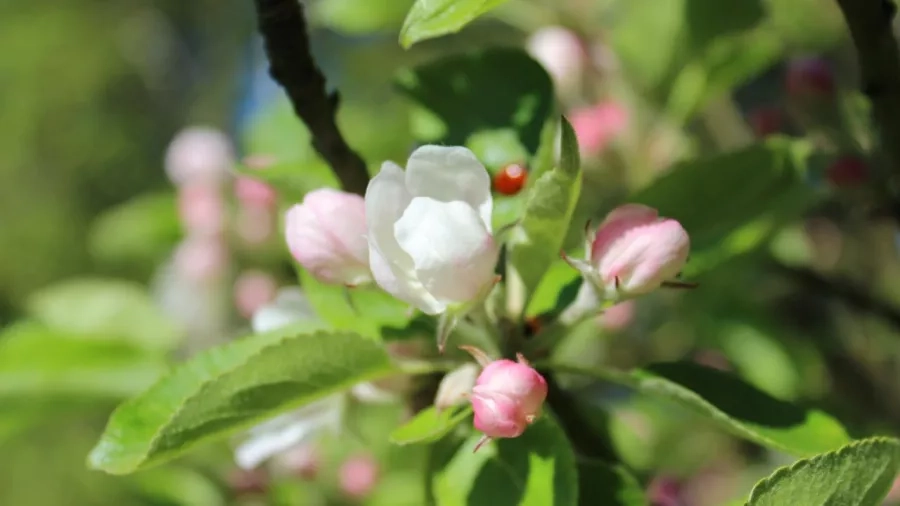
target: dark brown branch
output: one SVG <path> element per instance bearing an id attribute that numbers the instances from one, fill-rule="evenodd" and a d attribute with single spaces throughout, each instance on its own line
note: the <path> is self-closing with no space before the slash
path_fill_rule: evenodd
<path id="1" fill-rule="evenodd" d="M 871 99 L 873 113 L 879 127 L 881 136 L 881 145 L 889 160 L 891 169 L 890 179 L 895 183 L 900 182 L 900 54 L 892 30 L 892 21 L 897 9 L 892 0 L 837 0 L 845 18 L 857 52 L 861 72 L 862 90 Z"/>
<path id="2" fill-rule="evenodd" d="M 364 195 L 369 179 L 365 163 L 359 155 L 353 151 L 342 136 L 336 124 L 335 117 L 339 101 L 337 93 L 327 94 L 325 77 L 315 63 L 310 50 L 305 18 L 302 5 L 296 0 L 254 0 L 257 13 L 259 30 L 264 39 L 265 47 L 270 63 L 270 74 L 285 90 L 297 115 L 301 118 L 310 131 L 314 148 L 330 166 L 346 191 Z"/>

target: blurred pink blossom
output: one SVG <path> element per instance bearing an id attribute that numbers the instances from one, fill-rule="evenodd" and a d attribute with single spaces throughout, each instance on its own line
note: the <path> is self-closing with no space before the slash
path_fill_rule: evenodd
<path id="1" fill-rule="evenodd" d="M 683 503 L 679 499 L 682 487 L 679 481 L 674 478 L 666 476 L 657 476 L 652 479 L 647 488 L 647 494 L 652 506 L 683 506 Z"/>
<path id="2" fill-rule="evenodd" d="M 543 66 L 551 76 L 559 92 L 567 93 L 576 88 L 581 79 L 588 56 L 588 52 L 584 44 L 578 36 L 572 31 L 560 26 L 548 26 L 537 31 L 530 36 L 526 43 L 526 48 L 529 54 Z"/>
<path id="3" fill-rule="evenodd" d="M 241 315 L 246 318 L 250 318 L 260 308 L 274 299 L 278 288 L 276 280 L 270 274 L 256 270 L 249 270 L 240 274 L 235 282 L 234 289 L 235 305 Z"/>
<path id="4" fill-rule="evenodd" d="M 598 156 L 613 139 L 627 128 L 629 120 L 629 113 L 623 106 L 613 101 L 606 101 L 590 107 L 573 110 L 569 115 L 569 119 L 577 137 L 582 156 Z"/>
<path id="5" fill-rule="evenodd" d="M 287 469 L 291 474 L 307 480 L 313 480 L 317 477 L 321 464 L 322 459 L 320 453 L 315 445 L 310 443 L 302 443 L 278 456 L 277 460 L 279 465 Z"/>
<path id="6" fill-rule="evenodd" d="M 207 184 L 201 183 L 189 183 L 178 189 L 178 206 L 179 216 L 186 232 L 191 235 L 217 235 L 223 231 L 225 222 L 225 205 L 218 187 Z"/>
<path id="7" fill-rule="evenodd" d="M 629 300 L 613 305 L 605 310 L 597 317 L 597 321 L 601 328 L 612 332 L 620 331 L 629 326 L 634 319 L 636 302 L 633 300 Z"/>
<path id="8" fill-rule="evenodd" d="M 165 156 L 165 169 L 170 179 L 174 184 L 179 186 L 190 183 L 203 182 L 209 184 L 217 184 L 223 182 L 228 177 L 228 173 L 234 162 L 233 149 L 229 140 L 223 133 L 213 128 L 200 126 L 186 128 L 179 132 L 171 142 Z"/>
<path id="9" fill-rule="evenodd" d="M 341 490 L 348 496 L 357 500 L 364 499 L 373 491 L 377 484 L 379 476 L 379 464 L 372 456 L 365 454 L 361 454 L 350 457 L 342 464 L 339 471 L 339 479 Z"/>
<path id="10" fill-rule="evenodd" d="M 228 251 L 221 238 L 214 236 L 190 236 L 177 246 L 174 256 L 175 271 L 180 275 L 196 281 L 205 281 L 217 278 L 223 274 L 228 265 L 229 257 Z"/>
<path id="11" fill-rule="evenodd" d="M 788 63 L 785 86 L 789 95 L 796 97 L 821 96 L 830 96 L 834 94 L 835 86 L 833 71 L 828 61 L 819 57 L 803 57 L 792 59 Z"/>
<path id="12" fill-rule="evenodd" d="M 241 205 L 246 207 L 273 208 L 277 202 L 277 193 L 275 189 L 268 184 L 253 178 L 245 176 L 241 176 L 236 179 L 234 189 L 235 195 Z"/>

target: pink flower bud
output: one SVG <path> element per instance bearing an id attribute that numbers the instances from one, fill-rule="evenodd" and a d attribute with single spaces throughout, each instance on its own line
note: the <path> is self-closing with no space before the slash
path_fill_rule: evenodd
<path id="1" fill-rule="evenodd" d="M 306 443 L 308 444 L 301 444 L 285 452 L 277 457 L 277 462 L 279 466 L 285 469 L 291 474 L 306 480 L 314 480 L 318 475 L 320 468 L 321 460 L 321 456 L 315 445 Z"/>
<path id="2" fill-rule="evenodd" d="M 815 57 L 792 59 L 788 64 L 785 86 L 789 95 L 796 97 L 823 96 L 830 96 L 834 94 L 835 89 L 834 76 L 831 66 L 825 59 Z"/>
<path id="3" fill-rule="evenodd" d="M 259 180 L 244 176 L 236 178 L 234 190 L 235 195 L 241 205 L 248 207 L 271 208 L 277 203 L 277 193 L 273 187 Z"/>
<path id="4" fill-rule="evenodd" d="M 866 182 L 869 178 L 869 168 L 867 163 L 859 157 L 853 156 L 843 156 L 832 163 L 826 170 L 826 176 L 830 183 L 837 187 L 842 188 L 857 186 Z"/>
<path id="5" fill-rule="evenodd" d="M 626 301 L 616 304 L 604 310 L 602 314 L 598 316 L 597 321 L 601 328 L 614 332 L 623 330 L 633 321 L 635 313 L 635 301 L 631 300 Z"/>
<path id="6" fill-rule="evenodd" d="M 587 281 L 593 283 L 598 292 L 608 300 L 615 301 L 648 293 L 659 288 L 662 284 L 675 278 L 686 262 L 690 247 L 689 235 L 676 220 L 659 217 L 656 210 L 646 206 L 635 204 L 628 204 L 619 207 L 609 213 L 594 235 L 593 239 L 589 239 L 589 256 L 586 262 L 563 256 L 571 265 L 580 271 Z"/>
<path id="7" fill-rule="evenodd" d="M 180 188 L 178 194 L 178 212 L 184 227 L 188 234 L 217 235 L 223 231 L 225 219 L 225 208 L 219 189 L 208 184 L 191 183 Z"/>
<path id="8" fill-rule="evenodd" d="M 664 476 L 657 476 L 651 480 L 647 488 L 647 495 L 651 502 L 655 506 L 682 506 L 682 502 L 680 501 L 680 497 L 682 486 L 678 481 L 673 478 Z"/>
<path id="9" fill-rule="evenodd" d="M 611 101 L 607 101 L 591 107 L 576 110 L 571 113 L 569 118 L 576 135 L 582 156 L 597 156 L 604 150 L 611 140 L 626 129 L 629 121 L 628 111 L 618 103 Z"/>
<path id="10" fill-rule="evenodd" d="M 493 438 L 514 438 L 520 436 L 528 426 L 540 416 L 543 404 L 547 395 L 548 387 L 543 377 L 519 354 L 518 361 L 504 360 L 491 361 L 482 351 L 467 346 L 463 348 L 474 356 L 484 368 L 478 377 L 470 397 L 474 414 L 474 427 L 485 435 L 474 450 Z"/>
<path id="11" fill-rule="evenodd" d="M 537 31 L 530 37 L 526 43 L 528 53 L 544 67 L 553 79 L 558 90 L 564 93 L 571 91 L 579 84 L 588 55 L 584 45 L 578 36 L 568 29 L 558 26 L 548 26 Z"/>
<path id="12" fill-rule="evenodd" d="M 165 165 L 166 171 L 171 181 L 178 186 L 192 182 L 205 182 L 209 184 L 215 184 L 224 181 L 228 175 L 228 171 L 233 164 L 233 152 L 231 144 L 226 136 L 218 130 L 207 127 L 190 127 L 179 132 L 169 145 L 165 158 Z"/>
<path id="13" fill-rule="evenodd" d="M 295 259 L 317 279 L 326 283 L 357 285 L 372 280 L 369 268 L 369 248 L 366 237 L 365 199 L 357 195 L 331 189 L 320 189 L 306 194 L 302 204 L 295 205 L 287 212 L 285 233 L 288 246 Z"/>
<path id="14" fill-rule="evenodd" d="M 252 317 L 255 312 L 263 306 L 274 299 L 278 287 L 274 278 L 270 275 L 264 272 L 255 270 L 251 270 L 243 273 L 236 279 L 234 288 L 235 304 L 239 312 L 243 317 L 248 318 Z"/>
<path id="15" fill-rule="evenodd" d="M 196 236 L 188 238 L 177 247 L 174 256 L 174 264 L 177 274 L 196 281 L 205 281 L 213 279 L 223 274 L 228 264 L 229 256 L 226 248 L 219 237 L 205 237 Z"/>
<path id="16" fill-rule="evenodd" d="M 377 484 L 379 476 L 379 467 L 378 462 L 368 455 L 358 455 L 350 458 L 341 465 L 339 472 L 339 479 L 341 490 L 348 496 L 357 500 L 362 499 L 369 495 L 374 489 Z"/>
<path id="17" fill-rule="evenodd" d="M 766 137 L 782 130 L 784 119 L 783 113 L 780 109 L 773 107 L 764 107 L 752 111 L 749 116 L 749 122 L 755 135 L 760 138 Z"/>

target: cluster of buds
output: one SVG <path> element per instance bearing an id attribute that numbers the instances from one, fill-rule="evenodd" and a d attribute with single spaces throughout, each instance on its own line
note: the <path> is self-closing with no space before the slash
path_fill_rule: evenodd
<path id="1" fill-rule="evenodd" d="M 244 242 L 251 245 L 265 244 L 274 234 L 276 222 L 277 193 L 273 187 L 257 179 L 244 175 L 236 177 L 234 185 L 234 194 L 238 205 L 237 224 L 237 232 Z M 257 155 L 244 158 L 244 165 L 253 170 L 260 171 L 268 169 L 275 161 L 272 157 L 261 155 Z"/>

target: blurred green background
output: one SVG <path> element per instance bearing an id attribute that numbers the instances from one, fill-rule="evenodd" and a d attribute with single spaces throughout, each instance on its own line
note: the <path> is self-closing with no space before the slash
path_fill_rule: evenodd
<path id="1" fill-rule="evenodd" d="M 696 184 L 710 188 L 676 219 L 721 225 L 695 241 L 694 277 L 703 287 L 685 298 L 663 294 L 639 301 L 633 321 L 623 329 L 604 329 L 598 340 L 596 324 L 569 339 L 560 351 L 576 360 L 608 362 L 620 366 L 689 356 L 737 371 L 757 387 L 781 398 L 823 405 L 859 434 L 900 431 L 899 274 L 896 222 L 871 218 L 879 192 L 828 186 L 828 166 L 846 153 L 874 160 L 867 104 L 857 90 L 853 52 L 839 11 L 832 0 L 741 0 L 726 8 L 720 0 L 512 0 L 460 32 L 403 50 L 396 39 L 412 0 L 312 0 L 307 2 L 316 57 L 343 99 L 339 122 L 350 142 L 374 168 L 384 159 L 403 161 L 416 140 L 427 138 L 434 123 L 393 85 L 403 69 L 448 54 L 494 45 L 523 47 L 531 34 L 547 26 L 564 26 L 580 39 L 586 53 L 574 84 L 557 83 L 557 108 L 568 114 L 609 99 L 628 111 L 629 125 L 604 152 L 585 157 L 586 181 L 578 216 L 599 216 L 679 163 L 749 148 L 760 134 L 754 115 L 766 108 L 778 110 L 778 129 L 817 150 L 800 178 L 777 171 L 767 154 L 716 159 Z M 0 10 L 0 278 L 0 419 L 0 506 L 308 504 L 307 489 L 287 482 L 263 494 L 236 494 L 233 459 L 226 444 L 134 477 L 116 478 L 86 470 L 84 460 L 115 404 L 145 387 L 168 366 L 167 358 L 210 344 L 184 344 L 182 322 L 168 321 L 148 291 L 184 234 L 177 216 L 175 191 L 163 168 L 167 145 L 184 126 L 209 125 L 228 134 L 238 155 L 273 155 L 305 171 L 296 193 L 334 181 L 308 147 L 307 136 L 266 74 L 251 1 L 138 2 L 6 0 Z M 679 411 L 642 399 L 609 403 L 611 432 L 623 459 L 650 480 L 657 475 L 682 483 L 684 505 L 714 506 L 744 496 L 752 483 L 778 462 Z M 403 414 L 402 406 L 360 408 L 365 433 L 358 441 L 328 444 L 330 460 L 366 447 L 390 469 L 369 504 L 420 504 L 422 448 L 390 448 L 384 436 Z M 831 62 L 838 91 L 829 105 L 796 103 L 784 88 L 790 59 L 815 54 Z M 286 286 L 295 281 L 282 244 L 276 239 L 260 249 L 233 246 L 233 270 L 262 269 Z M 83 307 L 89 296 L 53 293 L 57 282 L 83 277 L 117 279 L 110 300 Z M 494 173 L 519 155 L 501 136 L 466 140 Z M 229 283 L 220 287 L 227 306 L 222 340 L 246 331 L 248 322 L 232 307 Z M 97 339 L 86 349 L 59 335 L 96 333 L 128 339 Z M 722 191 L 734 194 L 732 214 L 710 216 L 710 202 L 723 200 Z M 516 198 L 497 195 L 498 214 L 518 206 Z M 130 326 L 109 318 L 117 310 L 128 312 Z M 871 162 L 872 182 L 882 168 Z M 323 481 L 334 482 L 332 463 Z M 503 80 L 502 67 L 487 78 Z M 729 163 L 741 168 L 721 176 Z"/>

